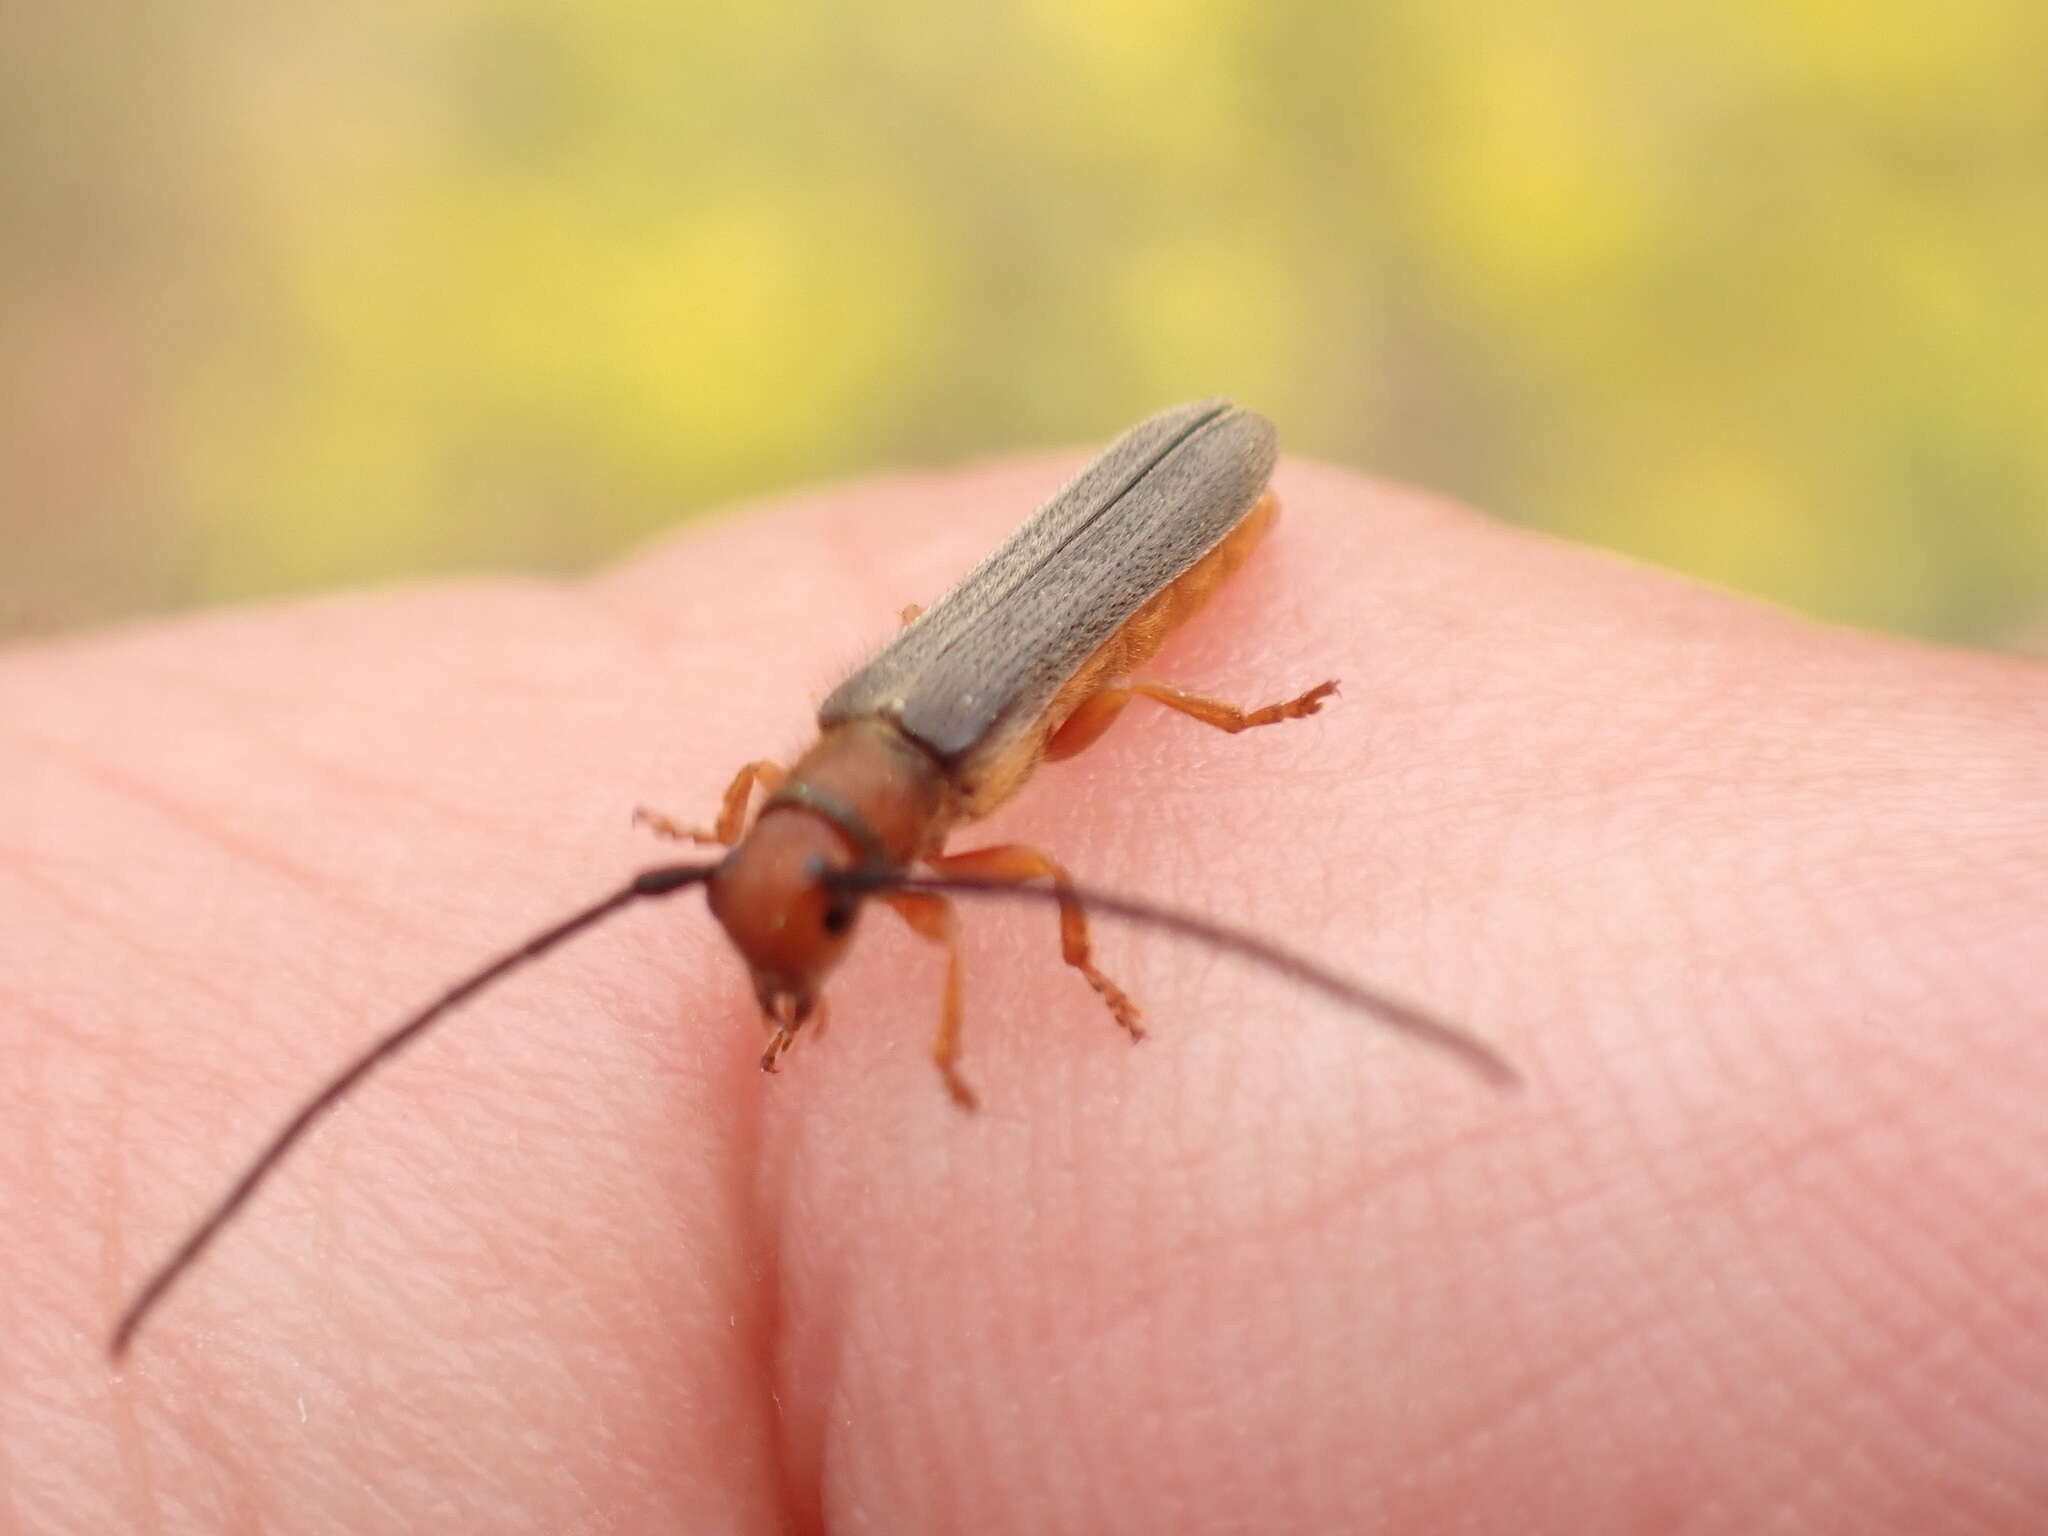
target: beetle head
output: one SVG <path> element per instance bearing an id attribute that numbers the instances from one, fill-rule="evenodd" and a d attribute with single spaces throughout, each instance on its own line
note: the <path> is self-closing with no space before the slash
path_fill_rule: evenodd
<path id="1" fill-rule="evenodd" d="M 850 868 L 853 861 L 843 838 L 823 820 L 800 809 L 769 809 L 711 875 L 706 892 L 710 909 L 747 965 L 765 1017 L 785 1034 L 801 1025 L 814 1010 L 823 983 L 844 956 L 859 915 L 859 894 L 827 885 L 819 877 L 822 871 Z"/>

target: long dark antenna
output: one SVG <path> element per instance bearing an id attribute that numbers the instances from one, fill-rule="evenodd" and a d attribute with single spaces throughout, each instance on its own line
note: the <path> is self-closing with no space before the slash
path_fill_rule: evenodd
<path id="1" fill-rule="evenodd" d="M 262 1186 L 306 1133 L 372 1072 L 403 1050 L 446 1013 L 510 972 L 637 901 L 661 897 L 706 880 L 715 865 L 659 867 L 643 871 L 621 889 L 539 933 L 524 944 L 499 956 L 387 1033 L 306 1101 L 260 1150 L 237 1181 L 152 1275 L 124 1312 L 110 1340 L 109 1355 L 118 1362 L 160 1303 Z"/>
<path id="2" fill-rule="evenodd" d="M 1419 1008 L 1359 984 L 1307 958 L 1242 929 L 1161 905 L 1080 886 L 1021 885 L 985 878 L 911 874 L 879 868 L 820 872 L 825 883 L 856 891 L 903 890 L 1057 903 L 1065 896 L 1092 913 L 1108 915 L 1194 939 L 1266 967 L 1451 1055 L 1492 1085 L 1507 1088 L 1520 1085 L 1520 1073 L 1492 1047 L 1466 1031 Z"/>

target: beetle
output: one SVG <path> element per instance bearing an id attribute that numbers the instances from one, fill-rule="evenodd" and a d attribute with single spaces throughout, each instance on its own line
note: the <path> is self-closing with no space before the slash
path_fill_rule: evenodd
<path id="1" fill-rule="evenodd" d="M 770 1035 L 760 1065 L 771 1073 L 820 1003 L 824 982 L 847 952 L 866 898 L 875 896 L 947 953 L 933 1057 L 952 1101 L 971 1110 L 977 1098 L 958 1070 L 963 980 L 950 896 L 1011 896 L 1056 904 L 1063 960 L 1081 973 L 1131 1039 L 1143 1037 L 1138 1006 L 1095 963 L 1086 919 L 1090 909 L 1167 929 L 1254 960 L 1448 1052 L 1496 1085 L 1516 1082 L 1514 1070 L 1486 1044 L 1451 1025 L 1250 934 L 1185 913 L 1078 886 L 1058 861 L 1022 843 L 947 852 L 948 836 L 1011 799 L 1041 762 L 1073 756 L 1097 740 L 1134 698 L 1144 697 L 1203 724 L 1233 733 L 1315 715 L 1338 686 L 1327 680 L 1280 702 L 1249 709 L 1132 676 L 1245 560 L 1275 520 L 1276 432 L 1266 418 L 1218 399 L 1167 409 L 1125 432 L 929 610 L 907 609 L 897 636 L 823 701 L 817 740 L 793 766 L 754 760 L 735 774 L 708 831 L 641 809 L 635 819 L 672 839 L 728 849 L 715 863 L 658 866 L 487 964 L 381 1037 L 300 1107 L 137 1294 L 119 1321 L 109 1348 L 117 1360 L 159 1303 L 313 1125 L 365 1078 L 465 999 L 627 906 L 703 884 L 711 911 L 745 964 Z"/>

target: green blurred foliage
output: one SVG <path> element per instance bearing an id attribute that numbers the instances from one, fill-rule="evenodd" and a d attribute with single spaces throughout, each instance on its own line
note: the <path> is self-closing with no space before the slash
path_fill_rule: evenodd
<path id="1" fill-rule="evenodd" d="M 2034 0 L 1676 3 L 1313 4 L 1313 0 L 1075 0 L 965 7 L 920 0 L 778 8 L 633 1 L 441 0 L 364 11 L 193 0 L 106 12 L 24 7 L 0 22 L 0 535 L 0 624 L 20 631 L 163 606 L 480 564 L 567 567 L 601 558 L 688 514 L 791 483 L 1056 443 L 1092 444 L 1159 404 L 1224 391 L 1275 415 L 1290 450 L 1355 464 L 1837 618 L 1973 640 L 2017 641 L 2048 609 L 2048 10 Z"/>

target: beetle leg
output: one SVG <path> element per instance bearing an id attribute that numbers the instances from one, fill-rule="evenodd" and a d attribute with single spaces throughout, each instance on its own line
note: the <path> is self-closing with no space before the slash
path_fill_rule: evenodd
<path id="1" fill-rule="evenodd" d="M 744 828 L 752 789 L 757 783 L 771 795 L 786 779 L 786 769 L 773 761 L 757 760 L 742 767 L 726 789 L 714 827 L 709 831 L 682 825 L 663 814 L 645 807 L 635 808 L 633 824 L 647 827 L 661 837 L 703 845 L 729 846 L 736 842 Z"/>
<path id="2" fill-rule="evenodd" d="M 1008 844 L 951 854 L 930 855 L 925 862 L 938 873 L 1021 884 L 1036 878 L 1048 878 L 1058 896 L 1062 955 L 1066 963 L 1078 969 L 1101 997 L 1120 1026 L 1135 1040 L 1143 1037 L 1138 1006 L 1093 963 L 1085 912 L 1079 901 L 1072 896 L 1072 881 L 1066 870 L 1048 856 L 1023 844 Z"/>
<path id="3" fill-rule="evenodd" d="M 1051 735 L 1044 750 L 1045 761 L 1060 761 L 1077 755 L 1096 742 L 1118 718 L 1134 694 L 1126 685 L 1112 685 L 1087 697 Z"/>
<path id="4" fill-rule="evenodd" d="M 945 946 L 947 963 L 939 1026 L 931 1053 L 954 1102 L 971 1112 L 979 1101 L 957 1069 L 962 1006 L 961 962 L 951 903 L 943 897 L 927 892 L 892 891 L 885 889 L 877 893 L 920 937 Z"/>
<path id="5" fill-rule="evenodd" d="M 1232 733 L 1318 713 L 1323 700 L 1338 691 L 1336 681 L 1326 681 L 1287 701 L 1249 709 L 1159 683 L 1139 681 L 1111 684 L 1084 700 L 1051 736 L 1044 757 L 1051 762 L 1073 757 L 1100 738 L 1134 696 L 1142 695 L 1212 727 Z"/>

